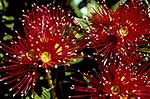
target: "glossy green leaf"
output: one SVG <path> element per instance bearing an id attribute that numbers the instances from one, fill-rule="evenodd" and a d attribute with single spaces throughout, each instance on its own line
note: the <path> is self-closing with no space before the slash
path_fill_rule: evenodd
<path id="1" fill-rule="evenodd" d="M 79 39 L 83 37 L 83 34 L 82 33 L 78 33 L 74 36 L 78 39 Z"/>
<path id="2" fill-rule="evenodd" d="M 4 57 L 3 53 L 0 53 L 0 58 L 3 58 Z"/>
<path id="3" fill-rule="evenodd" d="M 90 29 L 88 25 L 89 23 L 89 21 L 85 19 L 77 18 L 75 18 L 75 19 L 80 27 L 86 30 L 89 30 Z"/>
<path id="4" fill-rule="evenodd" d="M 51 96 L 49 90 L 50 92 L 50 90 L 43 87 L 42 88 L 42 95 L 40 97 L 36 92 L 34 95 L 34 99 L 51 99 Z"/>
<path id="5" fill-rule="evenodd" d="M 81 17 L 82 16 L 82 12 L 81 14 L 79 7 L 78 9 L 78 5 L 80 1 L 81 0 L 71 0 L 70 2 L 70 6 L 71 6 L 73 10 L 74 8 L 74 11 L 78 17 Z"/>
<path id="6" fill-rule="evenodd" d="M 3 19 L 9 21 L 13 21 L 14 19 L 14 17 L 12 16 L 7 16 L 3 15 L 2 18 Z"/>
<path id="7" fill-rule="evenodd" d="M 47 89 L 43 87 L 42 88 L 43 91 L 41 96 L 45 98 L 46 99 L 50 99 L 51 96 L 50 95 L 49 89 Z"/>
<path id="8" fill-rule="evenodd" d="M 10 23 L 12 24 L 6 24 L 4 25 L 8 28 L 13 28 L 14 27 L 14 23 Z"/>
<path id="9" fill-rule="evenodd" d="M 7 28 L 13 28 L 14 27 L 14 23 L 13 20 L 14 22 L 14 17 L 12 16 L 7 16 L 3 15 L 2 17 L 2 21 L 5 25 Z M 12 22 L 11 23 L 11 21 L 12 21 Z"/>
<path id="10" fill-rule="evenodd" d="M 3 37 L 4 42 L 5 41 L 8 40 L 11 40 L 13 37 L 11 35 L 7 35 Z"/>
<path id="11" fill-rule="evenodd" d="M 28 96 L 26 96 L 25 99 L 32 99 Z"/>
<path id="12" fill-rule="evenodd" d="M 40 80 L 44 80 L 44 77 L 42 76 L 39 77 Z"/>
<path id="13" fill-rule="evenodd" d="M 91 0 L 91 7 L 89 7 L 89 9 L 90 11 L 88 12 L 93 13 L 93 11 L 95 12 L 96 11 L 97 12 L 99 11 L 100 8 L 99 8 L 99 4 L 95 0 Z M 93 10 L 93 9 L 95 9 Z M 92 7 L 92 8 L 91 8 Z M 94 10 L 95 10 L 95 11 Z"/>
<path id="14" fill-rule="evenodd" d="M 121 2 L 121 4 L 123 4 L 128 0 L 121 0 L 119 1 L 110 8 L 115 11 L 116 11 L 116 10 Z"/>
<path id="15" fill-rule="evenodd" d="M 65 72 L 66 77 L 67 76 L 70 76 L 75 73 L 73 72 Z"/>
<path id="16" fill-rule="evenodd" d="M 0 0 L 0 10 L 3 10 L 2 2 Z"/>
<path id="17" fill-rule="evenodd" d="M 0 0 L 0 10 L 4 10 L 2 11 L 6 12 L 6 8 L 8 7 L 9 3 L 7 0 Z"/>
<path id="18" fill-rule="evenodd" d="M 82 61 L 84 58 L 72 58 L 70 59 L 74 61 L 72 62 L 69 63 L 71 64 L 76 64 Z"/>

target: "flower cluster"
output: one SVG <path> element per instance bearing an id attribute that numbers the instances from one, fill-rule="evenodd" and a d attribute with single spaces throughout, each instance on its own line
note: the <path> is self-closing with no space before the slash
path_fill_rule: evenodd
<path id="1" fill-rule="evenodd" d="M 9 84 L 13 83 L 15 84 L 10 86 L 13 86 L 8 90 L 10 91 L 14 91 L 13 97 L 14 96 L 20 92 L 21 92 L 22 96 L 27 94 L 27 92 L 31 87 L 32 85 L 32 91 L 34 94 L 34 87 L 39 75 L 37 71 L 37 67 L 42 67 L 46 70 L 50 68 L 56 68 L 61 65 L 65 64 L 69 64 L 69 63 L 74 61 L 73 58 L 79 58 L 83 57 L 83 53 L 76 53 L 85 47 L 84 40 L 81 41 L 81 37 L 80 39 L 75 37 L 77 33 L 78 29 L 77 28 L 72 26 L 72 18 L 69 12 L 65 12 L 60 6 L 55 7 L 53 3 L 52 3 L 46 6 L 42 5 L 41 7 L 34 5 L 31 11 L 29 11 L 25 12 L 24 16 L 23 23 L 25 34 L 25 36 L 21 36 L 18 32 L 16 32 L 17 36 L 17 40 L 11 40 L 10 44 L 5 44 L 4 42 L 0 41 L 0 48 L 5 54 L 4 61 L 4 65 L 0 67 L 0 72 L 5 73 L 4 77 L 0 78 L 0 81 L 6 82 L 3 84 Z"/>
<path id="2" fill-rule="evenodd" d="M 119 62 L 117 60 L 125 60 L 131 63 L 138 64 L 144 59 L 137 53 L 138 47 L 138 46 L 147 44 L 149 43 L 150 25 L 150 20 L 148 17 L 148 13 L 146 4 L 144 4 L 144 1 L 138 0 L 129 0 L 128 3 L 124 4 L 120 4 L 116 10 L 117 11 L 114 11 L 108 8 L 104 2 L 99 6 L 98 10 L 95 10 L 90 17 L 91 21 L 92 21 L 90 25 L 92 26 L 91 30 L 89 30 L 89 34 L 88 39 L 90 40 L 89 45 L 90 47 L 95 49 L 96 53 L 94 54 L 97 54 L 101 56 L 103 60 L 107 60 L 107 63 L 115 62 Z M 123 59 L 123 57 L 127 57 L 125 58 Z"/>
<path id="3" fill-rule="evenodd" d="M 94 69 L 88 73 L 79 72 L 83 78 L 82 80 L 75 77 L 71 77 L 72 81 L 76 82 L 71 88 L 76 92 L 81 92 L 80 94 L 70 95 L 69 98 L 76 98 L 105 99 L 123 99 L 136 98 L 149 99 L 150 97 L 149 92 L 150 94 L 150 62 L 148 62 L 149 58 L 145 61 L 145 53 L 143 50 L 147 50 L 150 44 L 150 19 L 148 16 L 148 7 L 143 0 L 127 0 L 127 2 L 123 4 L 119 4 L 118 8 L 114 11 L 106 6 L 105 2 L 102 2 L 99 7 L 93 8 L 92 13 L 88 16 L 87 21 L 81 22 L 80 18 L 74 18 L 69 11 L 65 11 L 62 6 L 52 3 L 45 5 L 38 6 L 33 4 L 31 10 L 23 11 L 24 13 L 22 21 L 23 26 L 25 35 L 23 36 L 16 31 L 15 32 L 17 36 L 12 39 L 8 42 L 0 41 L 0 50 L 5 54 L 3 58 L 4 62 L 0 68 L 0 73 L 2 73 L 0 80 L 2 82 L 9 87 L 11 88 L 8 90 L 14 92 L 13 97 L 19 94 L 25 97 L 31 88 L 32 96 L 34 93 L 36 83 L 40 76 L 39 67 L 46 71 L 46 78 L 50 87 L 51 95 L 53 99 L 56 99 L 55 88 L 52 81 L 52 77 L 49 72 L 51 70 L 58 67 L 67 65 L 74 64 L 78 57 L 80 59 L 87 57 L 94 58 L 99 65 L 99 69 Z M 92 57 L 84 55 L 82 51 L 85 48 L 90 48 L 94 52 Z M 76 37 L 81 33 L 79 32 L 84 32 L 80 37 Z M 78 26 L 82 24 L 82 27 Z"/>
<path id="4" fill-rule="evenodd" d="M 145 99 L 149 99 L 150 97 L 149 92 L 150 94 L 150 81 L 149 83 L 150 77 L 150 62 L 145 62 L 144 58 L 142 53 L 139 54 L 139 50 L 142 45 L 146 46 L 147 44 L 149 47 L 150 38 L 149 40 L 150 34 L 150 19 L 148 16 L 147 6 L 144 1 L 140 0 L 129 0 L 124 4 L 119 4 L 118 8 L 114 11 L 110 9 L 106 6 L 105 2 L 102 2 L 98 8 L 93 8 L 94 10 L 89 17 L 90 21 L 86 24 L 89 28 L 87 32 L 87 38 L 89 41 L 87 45 L 90 48 L 95 49 L 93 55 L 96 55 L 96 59 L 99 64 L 99 70 L 93 69 L 94 73 L 89 72 L 92 74 L 80 72 L 81 75 L 89 81 L 81 79 L 75 77 L 71 77 L 72 80 L 76 82 L 76 83 L 72 85 L 71 90 L 72 88 L 75 92 L 79 92 L 81 93 L 69 96 L 69 98 L 79 98 L 102 99 L 129 99 L 133 98 L 140 99 L 138 98 Z"/>
<path id="5" fill-rule="evenodd" d="M 121 65 L 123 64 L 119 64 L 117 65 L 113 64 L 109 66 L 107 66 L 103 69 L 101 69 L 101 72 L 99 72 L 95 69 L 92 70 L 94 71 L 96 76 L 95 77 L 92 75 L 85 73 L 81 73 L 80 71 L 80 74 L 90 80 L 89 82 L 82 81 L 72 77 L 71 79 L 75 81 L 77 83 L 84 85 L 84 87 L 82 86 L 76 85 L 72 85 L 72 89 L 75 91 L 78 91 L 82 93 L 82 94 L 71 96 L 68 97 L 71 98 L 76 98 L 91 97 L 91 99 L 106 99 L 106 97 L 112 99 L 124 99 L 137 98 L 139 97 L 143 99 L 149 99 L 150 97 L 149 92 L 150 94 L 150 82 L 149 84 L 150 77 L 149 73 L 150 73 L 149 69 L 150 63 L 146 63 L 139 67 L 138 65 L 130 65 L 130 66 L 125 63 L 122 67 Z M 100 68 L 102 67 L 103 68 L 101 65 Z M 88 87 L 89 86 L 91 87 Z"/>

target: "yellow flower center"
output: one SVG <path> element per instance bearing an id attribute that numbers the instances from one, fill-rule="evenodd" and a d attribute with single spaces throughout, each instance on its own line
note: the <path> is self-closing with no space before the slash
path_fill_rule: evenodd
<path id="1" fill-rule="evenodd" d="M 123 36 L 127 36 L 128 35 L 128 31 L 127 27 L 122 27 L 119 29 L 119 33 Z"/>
<path id="2" fill-rule="evenodd" d="M 119 94 L 120 90 L 120 87 L 118 86 L 112 86 L 111 88 L 112 94 L 116 95 Z"/>
<path id="3" fill-rule="evenodd" d="M 51 61 L 51 54 L 47 53 L 49 52 L 44 51 L 41 55 L 41 58 L 42 62 L 46 63 L 50 61 Z"/>
<path id="4" fill-rule="evenodd" d="M 33 60 L 31 59 L 35 58 L 34 50 L 33 49 L 29 50 L 26 54 L 27 58 L 30 60 Z"/>

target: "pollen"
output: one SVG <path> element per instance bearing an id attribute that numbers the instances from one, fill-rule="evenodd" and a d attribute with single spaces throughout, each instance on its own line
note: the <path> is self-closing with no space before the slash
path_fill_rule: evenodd
<path id="1" fill-rule="evenodd" d="M 55 49 L 57 49 L 56 52 L 58 55 L 62 55 L 62 47 L 60 47 L 60 46 L 57 42 L 54 46 Z M 59 48 L 58 49 L 58 47 L 59 47 Z"/>
<path id="2" fill-rule="evenodd" d="M 128 34 L 128 30 L 127 27 L 121 27 L 119 30 L 120 35 L 125 36 L 129 35 Z"/>
<path id="3" fill-rule="evenodd" d="M 125 80 L 125 76 L 122 76 L 121 79 L 121 81 L 124 81 Z"/>
<path id="4" fill-rule="evenodd" d="M 40 37 L 40 40 L 43 44 L 45 42 L 46 44 L 49 40 L 50 39 L 46 37 L 42 37 L 41 39 Z"/>
<path id="5" fill-rule="evenodd" d="M 138 90 L 132 90 L 133 94 L 134 93 Z"/>
<path id="6" fill-rule="evenodd" d="M 30 60 L 33 60 L 31 59 L 35 58 L 34 50 L 33 49 L 29 50 L 26 54 L 27 58 Z"/>
<path id="7" fill-rule="evenodd" d="M 54 48 L 58 48 L 59 46 L 59 44 L 57 42 L 54 46 Z"/>
<path id="8" fill-rule="evenodd" d="M 112 94 L 116 95 L 119 94 L 120 90 L 120 87 L 118 86 L 112 86 L 111 88 Z"/>
<path id="9" fill-rule="evenodd" d="M 113 20 L 111 16 L 109 14 L 109 18 L 111 22 Z"/>
<path id="10" fill-rule="evenodd" d="M 41 58 L 42 62 L 46 63 L 50 61 L 51 61 L 51 54 L 47 53 L 49 52 L 44 51 L 41 55 Z"/>

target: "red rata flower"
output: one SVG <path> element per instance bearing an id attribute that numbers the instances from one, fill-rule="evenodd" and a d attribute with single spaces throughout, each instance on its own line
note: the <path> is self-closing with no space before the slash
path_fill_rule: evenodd
<path id="1" fill-rule="evenodd" d="M 82 86 L 73 85 L 72 88 L 75 91 L 82 93 L 82 94 L 71 96 L 68 97 L 73 98 L 77 98 L 90 97 L 90 99 L 129 99 L 135 97 L 133 98 L 148 99 L 150 98 L 149 92 L 150 94 L 150 82 L 149 84 L 150 76 L 150 71 L 149 69 L 150 63 L 147 63 L 141 66 L 132 66 L 126 65 L 120 66 L 114 65 L 103 67 L 104 69 L 100 72 L 99 72 L 94 69 L 96 77 L 93 76 L 85 73 L 81 73 L 82 75 L 83 76 L 87 78 L 91 82 L 85 82 L 81 80 L 79 80 L 75 78 L 70 78 L 73 80 L 79 83 L 84 85 L 84 87 Z M 89 86 L 91 87 L 88 87 Z"/>
<path id="2" fill-rule="evenodd" d="M 111 63 L 112 60 L 116 62 L 119 58 L 121 60 L 122 57 L 126 57 L 126 60 L 131 62 L 134 63 L 138 64 L 139 59 L 143 59 L 139 57 L 142 55 L 137 54 L 136 50 L 137 51 L 138 50 L 137 46 L 138 46 L 150 43 L 149 42 L 148 40 L 150 36 L 150 19 L 148 18 L 148 14 L 146 5 L 140 0 L 131 0 L 126 4 L 122 5 L 120 4 L 118 8 L 114 11 L 111 10 L 106 7 L 105 3 L 101 4 L 98 11 L 95 11 L 90 17 L 90 18 L 92 22 L 90 25 L 92 26 L 91 30 L 89 32 L 89 37 L 90 41 L 89 43 L 91 47 L 96 49 L 96 54 L 100 54 L 103 58 L 103 60 L 107 60 L 108 63 Z"/>
<path id="3" fill-rule="evenodd" d="M 82 43 L 80 39 L 75 38 L 76 31 L 70 26 L 72 26 L 70 17 L 68 12 L 67 14 L 63 11 L 59 5 L 57 8 L 53 6 L 54 4 L 51 5 L 45 6 L 40 7 L 36 6 L 33 7 L 32 11 L 27 12 L 25 16 L 25 20 L 23 20 L 24 24 L 25 34 L 26 32 L 25 37 L 21 37 L 17 32 L 18 38 L 19 39 L 15 41 L 11 40 L 11 45 L 7 45 L 0 41 L 1 46 L 0 47 L 6 55 L 4 59 L 5 63 L 6 64 L 0 67 L 0 72 L 2 72 L 6 73 L 5 77 L 1 78 L 0 77 L 0 81 L 5 81 L 5 84 L 12 84 L 17 83 L 9 89 L 11 90 L 9 91 L 14 90 L 15 92 L 13 96 L 14 96 L 20 92 L 22 93 L 22 95 L 26 94 L 31 85 L 32 86 L 32 90 L 34 93 L 34 87 L 38 76 L 37 67 L 44 67 L 45 69 L 57 67 L 57 65 L 61 65 L 69 63 L 73 61 L 72 57 L 73 58 L 77 58 L 82 57 L 84 55 L 75 53 L 79 50 L 83 49 L 85 47 L 84 40 Z M 84 44 L 84 46 L 81 45 Z"/>
<path id="4" fill-rule="evenodd" d="M 58 64 L 65 64 L 73 61 L 72 58 L 80 58 L 84 56 L 81 54 L 76 54 L 77 51 L 79 51 L 85 47 L 85 43 L 83 39 L 79 38 L 81 39 L 76 38 L 75 36 L 78 30 L 76 32 L 76 27 L 72 26 L 71 21 L 72 23 L 72 19 L 70 13 L 67 11 L 62 10 L 61 6 L 55 7 L 54 4 L 50 4 L 50 5 L 40 7 L 36 6 L 34 7 L 32 11 L 27 12 L 23 21 L 24 27 L 27 34 L 27 38 L 28 36 L 32 42 L 33 37 L 34 38 L 36 43 L 35 45 L 31 43 L 31 46 L 39 46 L 37 47 L 31 48 L 31 50 L 38 50 L 40 58 L 40 59 L 43 63 L 43 67 L 46 68 L 50 67 L 54 67 L 55 64 L 56 68 Z"/>
<path id="5" fill-rule="evenodd" d="M 4 52 L 6 56 L 4 56 L 4 63 L 1 67 L 0 65 L 0 72 L 6 75 L 3 76 L 5 77 L 0 78 L 0 81 L 4 81 L 6 85 L 9 84 L 12 86 L 9 90 L 14 92 L 13 97 L 20 92 L 21 92 L 21 96 L 23 96 L 27 94 L 27 93 L 31 88 L 32 85 L 32 93 L 34 93 L 34 87 L 38 77 L 37 69 L 38 65 L 37 61 L 38 61 L 37 57 L 35 56 L 34 58 L 34 52 L 33 54 L 31 50 L 30 52 L 30 47 L 32 47 L 28 45 L 32 42 L 28 42 L 28 39 L 26 39 L 22 38 L 17 32 L 18 36 L 18 40 L 14 41 L 13 39 L 10 44 L 10 46 L 5 44 L 0 41 L 0 49 Z M 31 59 L 32 57 L 32 61 Z"/>

